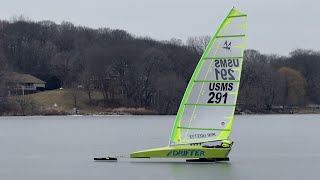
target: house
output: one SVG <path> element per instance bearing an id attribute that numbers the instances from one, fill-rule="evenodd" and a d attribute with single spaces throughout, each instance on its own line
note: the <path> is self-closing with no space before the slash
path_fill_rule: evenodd
<path id="1" fill-rule="evenodd" d="M 42 91 L 46 88 L 45 87 L 46 82 L 36 77 L 29 74 L 22 74 L 14 72 L 10 72 L 12 73 L 7 73 L 5 76 L 6 91 L 8 92 L 8 96 L 13 95 L 20 95 L 36 93 L 37 92 Z"/>

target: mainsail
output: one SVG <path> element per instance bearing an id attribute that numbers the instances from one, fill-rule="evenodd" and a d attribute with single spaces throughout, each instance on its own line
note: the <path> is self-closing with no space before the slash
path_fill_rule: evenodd
<path id="1" fill-rule="evenodd" d="M 232 8 L 209 43 L 198 64 L 190 80 L 179 108 L 170 138 L 170 145 L 197 143 L 222 140 L 229 137 L 232 125 L 239 87 L 242 66 L 244 47 L 244 41 L 246 33 L 246 14 L 240 12 Z"/>

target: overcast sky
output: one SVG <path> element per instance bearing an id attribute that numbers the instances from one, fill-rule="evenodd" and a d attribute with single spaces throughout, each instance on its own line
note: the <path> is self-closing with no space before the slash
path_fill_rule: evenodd
<path id="1" fill-rule="evenodd" d="M 63 21 L 69 21 L 77 25 L 88 26 L 93 28 L 104 27 L 108 27 L 114 29 L 122 29 L 138 36 L 147 36 L 157 40 L 168 40 L 172 38 L 178 38 L 184 41 L 190 36 L 212 35 L 233 5 L 239 10 L 248 14 L 248 25 L 246 45 L 247 48 L 256 49 L 264 53 L 271 53 L 283 55 L 287 55 L 292 50 L 298 48 L 320 50 L 318 43 L 320 39 L 320 25 L 319 14 L 320 0 L 207 0 L 5 0 L 0 0 L 0 18 L 10 20 L 11 17 L 16 16 L 23 15 L 35 21 L 46 20 L 50 20 L 60 24 Z"/>

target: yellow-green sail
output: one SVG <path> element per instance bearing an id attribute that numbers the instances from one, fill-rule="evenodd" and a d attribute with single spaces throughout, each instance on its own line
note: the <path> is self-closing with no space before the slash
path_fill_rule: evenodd
<path id="1" fill-rule="evenodd" d="M 214 141 L 228 139 L 232 125 L 239 87 L 243 59 L 244 43 L 246 32 L 246 15 L 233 8 L 228 14 L 211 40 L 200 60 L 190 80 L 180 105 L 172 131 L 169 145 L 173 145 L 195 143 Z"/>

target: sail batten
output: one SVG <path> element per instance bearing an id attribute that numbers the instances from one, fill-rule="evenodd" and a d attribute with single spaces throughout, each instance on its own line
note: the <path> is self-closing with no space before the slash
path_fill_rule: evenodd
<path id="1" fill-rule="evenodd" d="M 240 82 L 240 80 L 196 80 L 192 81 L 197 83 L 198 82 Z"/>
<path id="2" fill-rule="evenodd" d="M 230 35 L 218 36 L 215 38 L 226 38 L 239 37 L 245 37 L 245 35 L 243 34 L 233 34 L 235 35 Z"/>
<path id="3" fill-rule="evenodd" d="M 233 18 L 244 17 L 248 16 L 245 14 L 241 14 L 243 15 L 238 15 L 228 16 L 228 18 Z"/>
<path id="4" fill-rule="evenodd" d="M 177 128 L 184 129 L 199 130 L 205 130 L 220 131 L 230 131 L 230 129 L 225 129 L 211 128 L 198 128 L 184 127 L 179 127 Z"/>
<path id="5" fill-rule="evenodd" d="M 184 104 L 187 106 L 236 106 L 233 104 Z"/>
<path id="6" fill-rule="evenodd" d="M 203 59 L 210 60 L 217 60 L 232 59 L 241 59 L 244 57 L 239 56 L 237 57 L 207 57 Z"/>
<path id="7" fill-rule="evenodd" d="M 210 41 L 199 62 L 190 80 L 180 105 L 172 131 L 169 145 L 173 145 L 200 142 L 204 142 L 222 140 L 229 137 L 232 125 L 239 87 L 243 59 L 244 41 L 246 34 L 246 15 L 234 9 L 232 9 L 228 14 L 213 37 Z"/>

